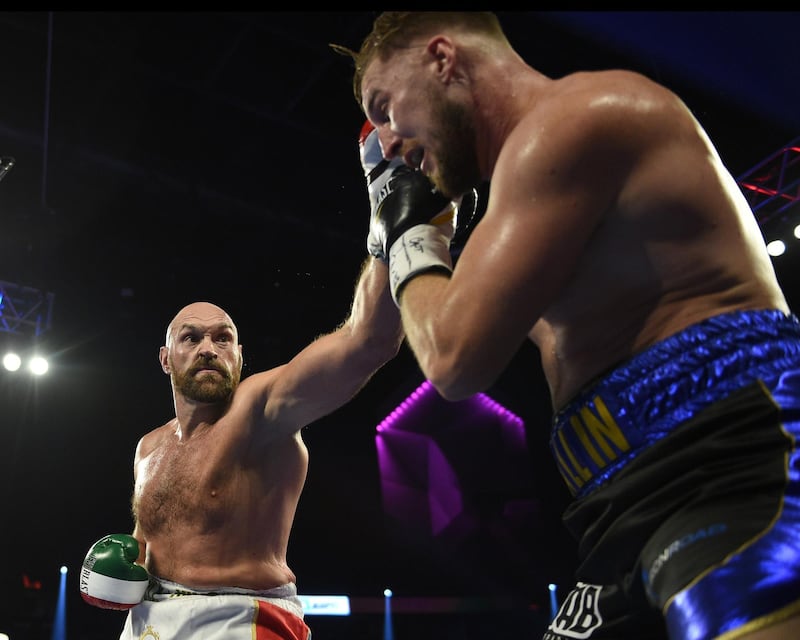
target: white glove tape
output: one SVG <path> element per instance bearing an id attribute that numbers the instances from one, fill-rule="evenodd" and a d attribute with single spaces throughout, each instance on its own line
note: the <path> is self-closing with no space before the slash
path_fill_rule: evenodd
<path id="1" fill-rule="evenodd" d="M 438 227 L 431 224 L 421 224 L 413 227 L 404 232 L 392 245 L 389 250 L 389 273 L 391 292 L 395 304 L 399 307 L 399 293 L 404 284 L 413 277 L 421 273 L 433 270 L 452 272 L 452 260 L 449 250 L 449 239 Z"/>

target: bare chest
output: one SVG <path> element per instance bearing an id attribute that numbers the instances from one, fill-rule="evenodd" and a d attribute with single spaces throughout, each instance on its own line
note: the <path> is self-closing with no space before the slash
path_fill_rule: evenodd
<path id="1" fill-rule="evenodd" d="M 241 476 L 241 472 L 230 443 L 211 434 L 203 434 L 182 442 L 169 439 L 140 461 L 137 470 L 137 478 L 134 495 L 134 507 L 138 524 L 148 537 L 189 527 L 193 528 L 208 529 L 225 520 L 233 506 L 229 498 Z"/>

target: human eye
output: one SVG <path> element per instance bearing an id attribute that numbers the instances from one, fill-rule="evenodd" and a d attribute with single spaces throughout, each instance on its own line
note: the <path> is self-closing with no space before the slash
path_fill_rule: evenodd
<path id="1" fill-rule="evenodd" d="M 390 110 L 387 102 L 383 100 L 380 104 L 378 112 L 378 122 L 380 125 L 391 124 Z"/>
<path id="2" fill-rule="evenodd" d="M 180 343 L 191 344 L 195 343 L 199 340 L 198 333 L 191 327 L 186 326 L 183 330 L 178 333 L 177 339 Z"/>
<path id="3" fill-rule="evenodd" d="M 376 128 L 385 124 L 390 123 L 389 106 L 388 98 L 380 92 L 376 92 L 370 99 L 366 111 L 368 118 Z"/>

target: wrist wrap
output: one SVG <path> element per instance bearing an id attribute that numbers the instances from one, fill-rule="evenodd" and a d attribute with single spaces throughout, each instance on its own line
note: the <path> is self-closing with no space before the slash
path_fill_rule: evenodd
<path id="1" fill-rule="evenodd" d="M 431 271 L 438 271 L 446 273 L 452 273 L 452 259 L 449 250 L 449 238 L 432 224 L 420 224 L 410 228 L 400 235 L 391 245 L 388 256 L 391 293 L 395 303 L 399 308 L 399 295 L 404 285 L 411 279 L 419 274 Z"/>

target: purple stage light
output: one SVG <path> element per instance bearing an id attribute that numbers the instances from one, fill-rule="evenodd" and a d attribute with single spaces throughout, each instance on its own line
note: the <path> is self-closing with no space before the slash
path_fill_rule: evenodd
<path id="1" fill-rule="evenodd" d="M 449 538 L 463 539 L 487 528 L 497 528 L 497 519 L 518 522 L 533 518 L 538 503 L 531 495 L 530 463 L 523 420 L 486 394 L 477 394 L 463 401 L 451 402 L 441 397 L 429 381 L 425 381 L 376 426 L 376 441 L 385 514 L 391 529 L 400 535 L 420 539 L 442 536 Z"/>

